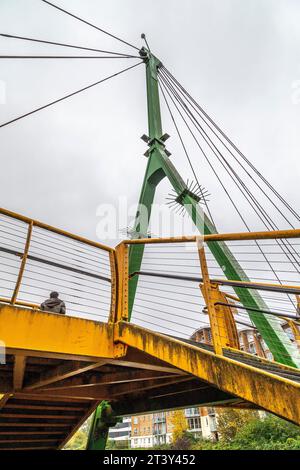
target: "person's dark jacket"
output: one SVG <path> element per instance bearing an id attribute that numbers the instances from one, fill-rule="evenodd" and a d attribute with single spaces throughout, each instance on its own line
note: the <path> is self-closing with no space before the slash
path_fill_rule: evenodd
<path id="1" fill-rule="evenodd" d="M 65 314 L 66 312 L 66 307 L 64 302 L 58 298 L 50 298 L 46 300 L 41 304 L 41 310 L 43 310 L 56 313 Z"/>

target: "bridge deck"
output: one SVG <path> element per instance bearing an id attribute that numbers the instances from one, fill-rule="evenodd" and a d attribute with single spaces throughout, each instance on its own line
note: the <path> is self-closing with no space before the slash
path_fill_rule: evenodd
<path id="1" fill-rule="evenodd" d="M 122 416 L 197 405 L 253 407 L 265 409 L 300 424 L 300 372 L 296 369 L 256 358 L 240 351 L 226 350 L 223 356 L 216 356 L 210 346 L 159 334 L 125 322 L 115 325 L 46 313 L 0 304 L 0 335 L 6 346 L 6 363 L 0 366 L 0 423 L 0 449 L 60 449 L 103 399 L 109 400 L 117 414 Z"/>

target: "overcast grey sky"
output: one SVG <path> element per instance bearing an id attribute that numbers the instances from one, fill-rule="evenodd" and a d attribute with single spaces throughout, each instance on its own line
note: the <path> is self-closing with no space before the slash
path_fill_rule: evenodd
<path id="1" fill-rule="evenodd" d="M 52 0 L 57 4 L 140 47 L 142 43 L 139 35 L 145 31 L 152 50 L 231 137 L 258 168 L 290 202 L 297 210 L 299 206 L 299 157 L 300 137 L 299 128 L 300 106 L 297 99 L 297 82 L 300 78 L 300 4 L 298 0 L 177 0 L 152 1 L 136 0 Z M 128 197 L 129 205 L 137 202 L 146 165 L 145 145 L 139 138 L 147 129 L 145 74 L 143 65 L 126 74 L 0 130 L 1 174 L 1 206 L 94 239 L 97 221 L 96 210 L 100 203 L 111 203 L 117 206 L 119 196 Z M 0 79 L 6 88 L 6 103 L 0 105 L 0 119 L 1 123 L 102 78 L 131 64 L 135 60 L 95 61 L 15 61 L 1 60 Z M 134 51 L 120 43 L 36 0 L 0 0 L 0 32 L 123 52 Z M 195 148 L 191 146 L 191 153 L 200 181 L 208 190 L 219 230 L 231 231 L 244 229 L 229 205 L 225 204 L 222 190 Z M 1 37 L 0 54 L 76 54 L 72 50 L 51 46 L 28 43 Z M 164 111 L 164 131 L 171 135 L 168 145 L 173 154 L 171 158 L 185 179 L 191 175 L 169 119 Z M 164 181 L 157 195 L 157 202 L 164 202 L 169 185 Z M 250 213 L 253 228 L 261 228 Z"/>

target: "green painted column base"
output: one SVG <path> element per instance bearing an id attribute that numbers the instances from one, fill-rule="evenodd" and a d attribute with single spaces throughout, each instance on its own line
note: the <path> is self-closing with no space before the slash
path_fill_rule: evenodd
<path id="1" fill-rule="evenodd" d="M 102 401 L 94 413 L 92 421 L 87 445 L 86 450 L 105 450 L 106 445 L 108 436 L 109 428 L 116 425 L 119 420 L 114 414 L 112 407 L 108 401 Z"/>

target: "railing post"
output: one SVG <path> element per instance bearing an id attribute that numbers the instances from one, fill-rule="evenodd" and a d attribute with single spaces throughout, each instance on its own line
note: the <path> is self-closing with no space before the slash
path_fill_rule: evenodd
<path id="1" fill-rule="evenodd" d="M 258 336 L 257 332 L 254 332 L 253 334 L 253 338 L 256 352 L 259 357 L 267 358 L 264 350 L 260 342 L 260 340 Z"/>
<path id="2" fill-rule="evenodd" d="M 220 302 L 227 303 L 226 295 L 221 292 L 217 284 L 211 282 L 209 275 L 202 237 L 198 237 L 197 242 L 198 251 L 202 274 L 203 283 L 200 286 L 204 299 L 206 303 L 210 322 L 213 344 L 215 353 L 221 355 L 223 354 L 223 348 L 230 347 L 240 349 L 238 334 L 231 308 L 219 305 L 216 305 Z"/>
<path id="3" fill-rule="evenodd" d="M 294 336 L 295 340 L 296 343 L 299 350 L 300 350 L 300 328 L 294 321 L 290 319 L 286 319 L 286 320 L 290 327 Z"/>
<path id="4" fill-rule="evenodd" d="M 297 307 L 297 313 L 299 316 L 300 319 L 300 295 L 296 295 Z"/>
<path id="5" fill-rule="evenodd" d="M 121 320 L 124 321 L 128 321 L 128 283 L 129 279 L 128 256 L 128 245 L 124 243 L 120 243 L 116 248 L 117 275 L 118 279 L 117 296 L 117 308 L 116 322 Z"/>
<path id="6" fill-rule="evenodd" d="M 116 252 L 115 250 L 111 252 L 109 252 L 110 270 L 111 276 L 111 302 L 110 309 L 109 322 L 114 322 L 115 318 L 116 318 L 117 302 L 117 291 L 118 287 L 117 270 Z"/>
<path id="7" fill-rule="evenodd" d="M 129 279 L 128 256 L 128 245 L 122 242 L 116 247 L 114 251 L 110 253 L 111 282 L 111 308 L 109 322 L 116 323 L 121 320 L 128 321 L 128 283 Z"/>
<path id="8" fill-rule="evenodd" d="M 23 255 L 15 287 L 14 291 L 11 298 L 11 304 L 15 304 L 18 294 L 22 280 L 25 268 L 29 250 L 32 233 L 33 225 L 33 224 L 32 220 L 29 224 L 27 233 L 27 237 Z"/>
<path id="9" fill-rule="evenodd" d="M 114 325 L 114 357 L 121 357 L 125 355 L 128 347 L 117 340 L 118 336 L 118 322 L 123 321 L 128 321 L 128 284 L 129 278 L 128 245 L 122 242 L 115 248 L 113 263 L 115 267 L 115 285 L 112 285 L 112 290 L 116 293 L 111 295 L 116 297 L 112 301 L 110 320 Z"/>
<path id="10" fill-rule="evenodd" d="M 244 347 L 244 351 L 250 353 L 250 347 L 248 337 L 246 332 L 244 331 L 241 332 L 242 342 Z"/>
<path id="11" fill-rule="evenodd" d="M 217 311 L 215 305 L 217 301 L 215 287 L 211 284 L 208 271 L 203 242 L 200 246 L 198 242 L 198 251 L 202 274 L 203 283 L 200 287 L 205 301 L 207 306 L 211 329 L 213 346 L 216 354 L 222 355 L 223 350 L 219 328 L 217 317 Z"/>

